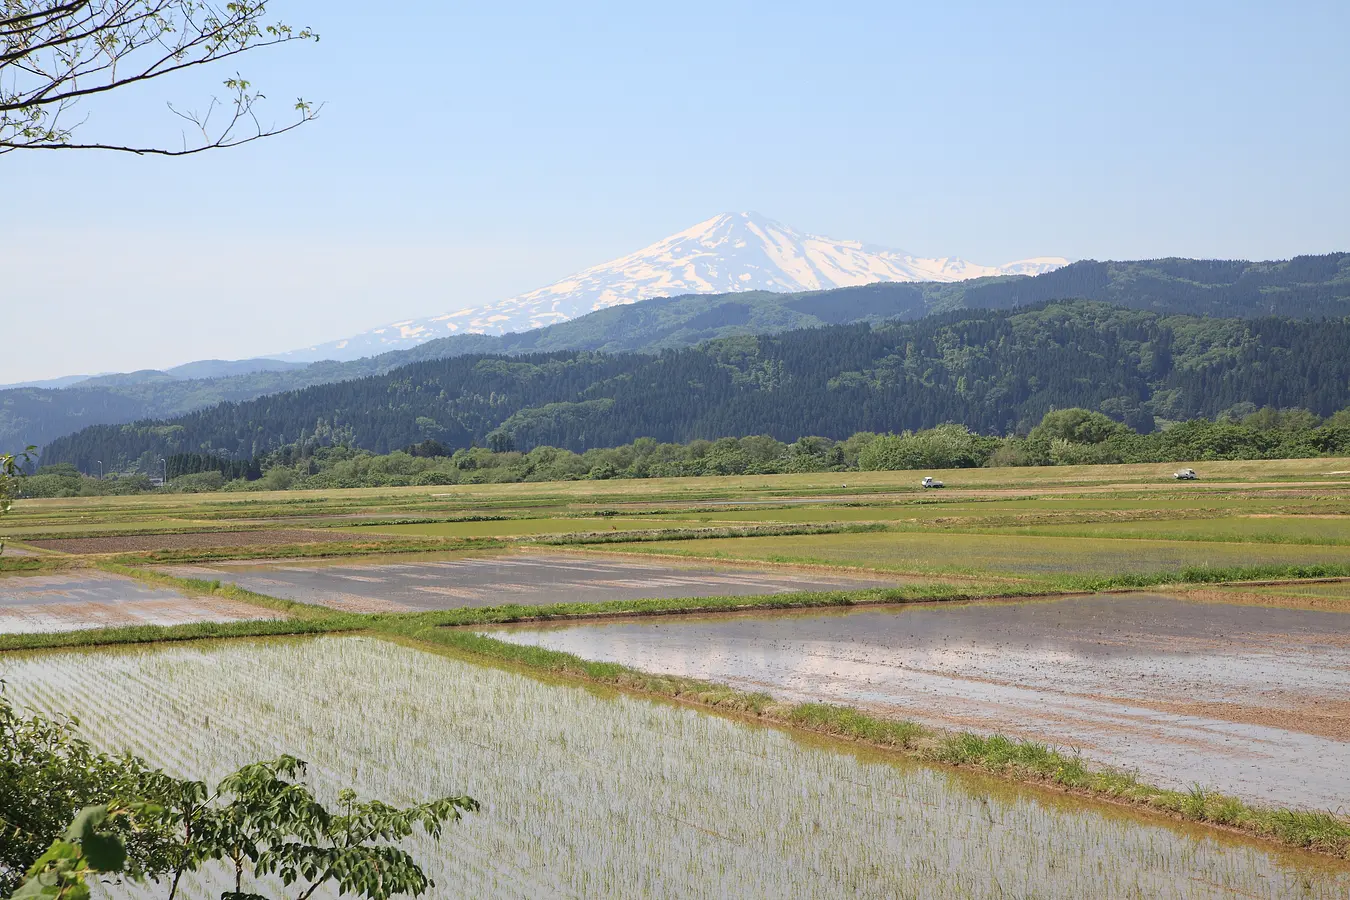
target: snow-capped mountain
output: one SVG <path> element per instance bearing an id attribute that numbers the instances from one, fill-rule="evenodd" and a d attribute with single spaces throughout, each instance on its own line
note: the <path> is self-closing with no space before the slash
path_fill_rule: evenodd
<path id="1" fill-rule="evenodd" d="M 346 339 L 278 355 L 289 361 L 348 360 L 409 347 L 434 339 L 464 333 L 495 334 L 528 330 L 561 322 L 604 308 L 658 297 L 757 290 L 791 292 L 825 289 L 885 281 L 956 281 L 991 275 L 1036 275 L 1068 264 L 1066 258 L 1042 257 L 985 267 L 953 257 L 921 258 L 891 249 L 803 233 L 753 213 L 721 214 L 619 259 L 604 263 L 520 296 L 482 305 L 467 306 L 438 316 L 401 321 Z"/>

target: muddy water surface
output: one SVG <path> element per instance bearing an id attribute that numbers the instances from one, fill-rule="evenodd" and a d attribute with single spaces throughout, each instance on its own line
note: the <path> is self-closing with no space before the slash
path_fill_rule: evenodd
<path id="1" fill-rule="evenodd" d="M 1149 781 L 1180 787 L 1198 783 L 1260 802 L 1327 809 L 1350 808 L 1350 614 L 1205 603 L 1139 593 L 1013 603 L 912 605 L 830 613 L 782 613 L 652 620 L 498 630 L 492 635 L 655 671 L 714 680 L 791 699 L 839 702 L 948 727 L 1010 734 L 1081 750 L 1093 759 L 1137 770 Z"/>
<path id="2" fill-rule="evenodd" d="M 486 556 L 406 556 L 396 563 L 385 557 L 375 560 L 333 562 L 304 561 L 164 567 L 167 574 L 229 582 L 266 595 L 357 611 L 402 611 L 523 604 L 539 604 L 732 595 L 758 595 L 800 591 L 854 590 L 895 585 L 899 578 L 848 577 L 793 570 L 605 558 L 563 553 L 521 553 Z"/>
<path id="3" fill-rule="evenodd" d="M 218 622 L 277 617 L 272 611 L 219 597 L 190 597 L 172 589 L 149 585 L 126 577 L 100 572 L 81 571 L 60 574 L 0 576 L 0 633 L 32 633 L 133 625 L 167 625 L 208 621 Z"/>

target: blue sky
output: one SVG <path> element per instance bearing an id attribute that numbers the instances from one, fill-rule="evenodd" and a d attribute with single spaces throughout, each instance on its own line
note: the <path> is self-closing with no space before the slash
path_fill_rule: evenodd
<path id="1" fill-rule="evenodd" d="M 1350 31 L 1350 3 L 890 3 L 474 4 L 407 2 L 382 19 L 348 0 L 273 0 L 273 15 L 318 29 L 323 41 L 242 59 L 236 67 L 274 99 L 276 119 L 297 94 L 326 103 L 321 119 L 292 135 L 185 161 L 63 153 L 0 156 L 0 261 L 6 273 L 7 339 L 0 357 L 0 383 L 80 372 L 162 367 L 200 358 L 254 356 L 339 337 L 388 321 L 508 297 L 629 251 L 722 211 L 752 209 L 803 230 L 991 264 L 1038 254 L 1118 259 L 1167 255 L 1267 258 L 1350 249 L 1350 60 L 1341 43 Z M 88 107 L 87 134 L 172 138 L 178 127 L 162 104 L 200 102 L 230 71 L 217 69 Z"/>

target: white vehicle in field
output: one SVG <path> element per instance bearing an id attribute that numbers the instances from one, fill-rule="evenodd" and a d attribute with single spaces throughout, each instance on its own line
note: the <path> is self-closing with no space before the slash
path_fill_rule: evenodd
<path id="1" fill-rule="evenodd" d="M 1179 480 L 1195 480 L 1199 477 L 1193 468 L 1183 468 L 1174 473 L 1173 478 Z"/>
<path id="2" fill-rule="evenodd" d="M 930 476 L 925 476 L 921 483 L 921 487 L 926 488 L 941 488 L 945 487 L 943 482 Z"/>

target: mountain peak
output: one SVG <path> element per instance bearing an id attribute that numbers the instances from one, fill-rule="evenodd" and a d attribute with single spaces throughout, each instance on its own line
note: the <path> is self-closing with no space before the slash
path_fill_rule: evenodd
<path id="1" fill-rule="evenodd" d="M 431 318 L 401 321 L 347 339 L 279 355 L 285 360 L 355 359 L 459 333 L 500 334 L 549 326 L 603 308 L 659 297 L 759 290 L 778 292 L 810 291 L 888 281 L 956 281 L 992 275 L 1035 275 L 1068 264 L 1059 257 L 1041 257 L 990 267 L 955 258 L 919 258 L 898 250 L 803 233 L 754 211 L 723 212 L 623 257 L 590 268 L 555 283 L 513 298 L 481 306 L 467 306 Z"/>

